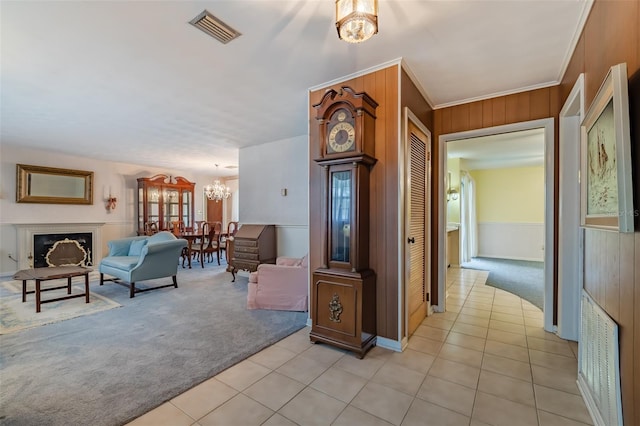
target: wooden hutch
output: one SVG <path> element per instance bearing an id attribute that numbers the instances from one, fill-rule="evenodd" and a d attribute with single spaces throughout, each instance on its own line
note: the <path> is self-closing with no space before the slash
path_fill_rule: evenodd
<path id="1" fill-rule="evenodd" d="M 137 226 L 139 235 L 144 235 L 149 223 L 155 222 L 159 231 L 171 229 L 171 223 L 175 221 L 182 221 L 185 227 L 192 227 L 194 222 L 194 193 L 195 183 L 189 181 L 182 177 L 176 177 L 160 174 L 149 178 L 138 178 L 138 222 Z"/>

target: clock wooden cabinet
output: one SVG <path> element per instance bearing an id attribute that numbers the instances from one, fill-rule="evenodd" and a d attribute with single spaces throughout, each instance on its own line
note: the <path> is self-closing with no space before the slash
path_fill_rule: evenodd
<path id="1" fill-rule="evenodd" d="M 325 343 L 350 350 L 362 357 L 376 343 L 376 274 L 369 267 L 369 202 L 370 172 L 376 161 L 374 153 L 375 110 L 378 104 L 365 93 L 355 93 L 350 87 L 342 87 L 340 91 L 331 90 L 326 93 L 320 103 L 315 105 L 322 141 L 321 157 L 315 160 L 322 169 L 322 265 L 313 272 L 311 298 L 312 329 L 310 335 L 311 341 Z"/>
<path id="2" fill-rule="evenodd" d="M 174 177 L 160 174 L 149 178 L 138 178 L 138 234 L 144 236 L 148 223 L 156 222 L 158 230 L 171 230 L 172 222 L 182 221 L 185 227 L 192 227 L 194 222 L 194 193 L 195 183 L 189 181 L 182 177 Z"/>

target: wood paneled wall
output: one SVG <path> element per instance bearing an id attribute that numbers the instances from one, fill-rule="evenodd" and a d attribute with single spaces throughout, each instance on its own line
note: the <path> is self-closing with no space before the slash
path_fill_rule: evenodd
<path id="1" fill-rule="evenodd" d="M 399 163 L 398 152 L 399 112 L 398 97 L 399 91 L 398 66 L 394 65 L 384 69 L 331 86 L 311 92 L 309 96 L 310 137 L 309 146 L 309 162 L 310 248 L 309 267 L 310 273 L 320 266 L 321 255 L 320 245 L 315 242 L 321 241 L 321 169 L 314 160 L 321 155 L 321 142 L 319 138 L 319 127 L 315 118 L 316 112 L 313 105 L 318 103 L 326 90 L 349 86 L 357 92 L 365 92 L 379 104 L 376 110 L 376 132 L 375 155 L 378 161 L 372 168 L 370 190 L 370 268 L 376 272 L 377 320 L 377 335 L 394 340 L 398 339 L 398 218 L 398 171 Z"/>
<path id="2" fill-rule="evenodd" d="M 622 402 L 624 425 L 640 425 L 640 231 L 637 227 L 635 234 L 624 234 L 591 229 L 585 229 L 584 268 L 584 287 L 599 305 L 619 324 Z M 637 80 L 640 70 L 640 1 L 612 1 L 596 0 L 560 86 L 561 102 L 565 101 L 580 73 L 585 73 L 585 110 L 590 106 L 610 67 L 622 62 L 627 62 L 627 73 L 630 78 L 635 75 Z M 632 152 L 635 157 L 633 185 L 637 195 L 640 185 L 639 175 L 640 139 L 640 124 L 636 120 L 632 125 Z M 634 208 L 638 211 L 640 200 L 636 195 Z M 629 102 L 640 104 L 638 98 Z M 637 90 L 634 96 L 640 96 Z"/>
<path id="3" fill-rule="evenodd" d="M 434 117 L 433 158 L 440 158 L 438 139 L 440 135 L 491 127 L 553 117 L 555 121 L 555 136 L 557 141 L 557 120 L 561 105 L 559 101 L 559 86 L 555 86 L 465 104 L 434 110 Z M 438 193 L 437 179 L 434 179 L 433 192 L 433 204 L 432 229 L 438 229 L 438 221 L 439 203 L 443 202 L 445 196 Z M 556 144 L 554 182 L 555 193 L 558 194 L 558 150 Z M 438 270 L 434 267 L 432 271 L 432 293 L 437 294 Z M 437 266 L 437 242 L 434 238 L 432 249 L 432 264 Z M 554 263 L 554 292 L 557 300 L 557 265 Z M 440 172 L 438 161 L 433 161 L 433 176 L 437 177 Z M 554 246 L 557 251 L 557 227 L 554 227 Z M 557 202 L 555 202 L 554 219 L 558 217 Z M 554 305 L 554 322 L 557 310 Z"/>
<path id="4" fill-rule="evenodd" d="M 401 77 L 401 108 L 408 107 L 422 123 L 424 125 L 433 133 L 433 110 L 422 95 L 405 70 L 402 70 Z"/>

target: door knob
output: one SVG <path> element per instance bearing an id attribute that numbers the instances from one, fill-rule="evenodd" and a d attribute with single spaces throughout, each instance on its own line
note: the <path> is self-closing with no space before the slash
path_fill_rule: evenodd
<path id="1" fill-rule="evenodd" d="M 413 237 L 409 238 L 408 239 L 408 243 L 415 243 L 415 238 Z"/>

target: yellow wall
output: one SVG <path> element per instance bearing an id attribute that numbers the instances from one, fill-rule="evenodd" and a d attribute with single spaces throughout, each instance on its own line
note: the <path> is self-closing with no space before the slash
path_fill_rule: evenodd
<path id="1" fill-rule="evenodd" d="M 534 223 L 544 223 L 544 167 L 524 167 L 516 168 L 473 170 L 469 172 L 476 182 L 477 203 L 476 208 L 478 222 Z"/>

